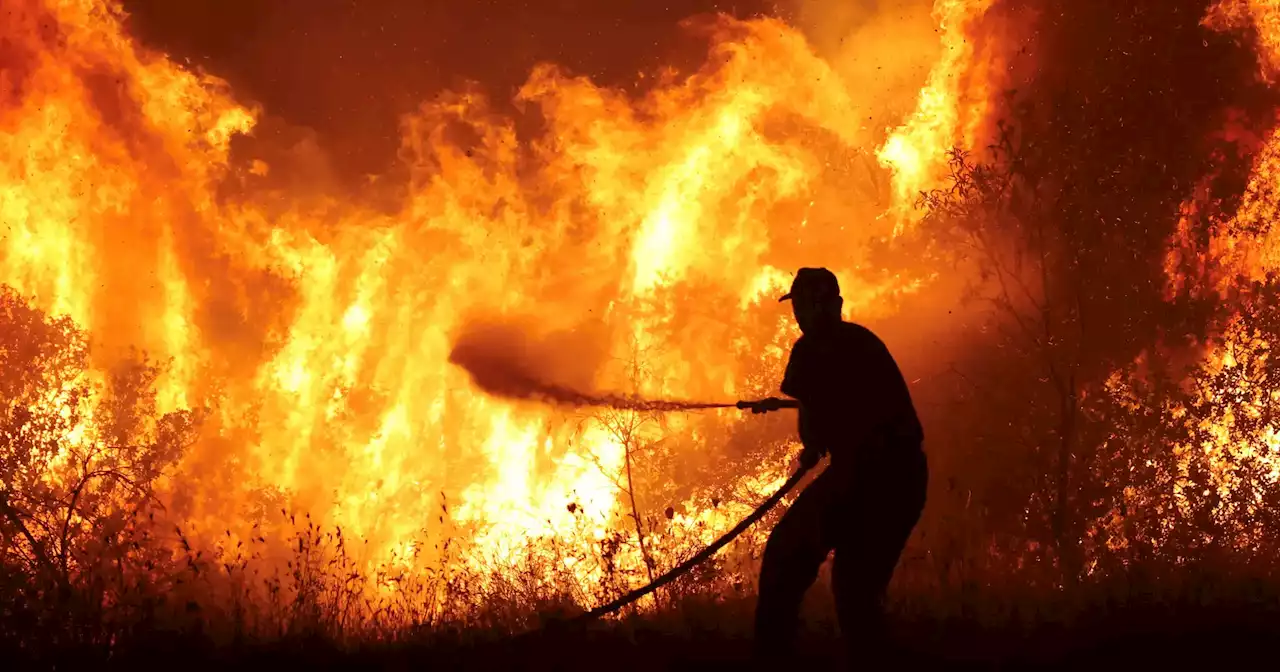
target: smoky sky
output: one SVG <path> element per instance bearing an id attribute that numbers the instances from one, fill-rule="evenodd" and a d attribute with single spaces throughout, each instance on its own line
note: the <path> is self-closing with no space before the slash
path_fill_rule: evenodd
<path id="1" fill-rule="evenodd" d="M 762 14 L 780 15 L 770 0 L 616 0 L 609 2 L 565 0 L 500 1 L 338 0 L 124 0 L 131 31 L 141 42 L 229 81 L 239 100 L 261 104 L 268 115 L 289 125 L 311 129 L 346 178 L 385 172 L 399 143 L 398 118 L 441 91 L 476 81 L 497 104 L 507 104 L 538 62 L 552 62 L 605 86 L 633 85 L 639 72 L 667 65 L 697 66 L 706 58 L 705 43 L 684 33 L 681 20 L 717 11 L 745 18 Z"/>

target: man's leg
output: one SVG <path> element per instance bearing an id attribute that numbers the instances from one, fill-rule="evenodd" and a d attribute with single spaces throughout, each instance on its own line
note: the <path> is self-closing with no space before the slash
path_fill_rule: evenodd
<path id="1" fill-rule="evenodd" d="M 874 662 L 887 652 L 888 629 L 884 611 L 884 598 L 902 552 L 922 513 L 927 485 L 927 472 L 921 455 L 921 463 L 902 473 L 900 478 L 887 477 L 875 486 L 863 489 L 855 495 L 848 526 L 843 528 L 837 540 L 833 571 L 833 589 L 842 636 L 850 652 L 851 660 Z"/>
<path id="2" fill-rule="evenodd" d="M 852 660 L 871 662 L 878 659 L 883 650 L 888 631 L 883 606 L 884 595 L 892 577 L 898 554 L 892 550 L 892 542 L 882 537 L 867 534 L 856 543 L 838 545 L 834 562 L 832 581 L 841 633 Z"/>
<path id="3" fill-rule="evenodd" d="M 805 593 L 815 580 L 819 569 L 832 548 L 832 543 L 823 537 L 822 521 L 830 487 L 823 475 L 802 492 L 774 528 L 766 545 L 761 567 L 755 621 L 755 652 L 758 659 L 773 661 L 791 654 L 801 606 Z"/>

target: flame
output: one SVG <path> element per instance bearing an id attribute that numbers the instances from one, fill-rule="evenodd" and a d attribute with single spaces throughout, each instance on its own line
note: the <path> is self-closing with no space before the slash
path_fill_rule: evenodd
<path id="1" fill-rule="evenodd" d="M 880 162 L 892 171 L 896 216 L 908 220 L 921 215 L 912 207 L 920 193 L 940 186 L 945 175 L 947 153 L 953 149 L 972 150 L 978 145 L 980 127 L 986 121 L 992 96 L 990 71 L 979 67 L 980 58 L 992 56 L 979 50 L 973 40 L 974 26 L 994 4 L 994 0 L 937 0 L 932 11 L 941 31 L 943 54 L 931 70 L 927 84 L 920 93 L 915 112 L 889 135 L 877 151 Z"/>
<path id="2" fill-rule="evenodd" d="M 1187 199 L 1166 256 L 1167 297 L 1215 292 L 1223 308 L 1182 384 L 1186 397 L 1163 401 L 1158 413 L 1179 438 L 1172 447 L 1173 471 L 1165 481 L 1176 510 L 1163 514 L 1165 532 L 1172 532 L 1178 517 L 1206 516 L 1216 526 L 1214 541 L 1244 551 L 1263 548 L 1266 534 L 1259 521 L 1267 493 L 1273 493 L 1280 478 L 1280 430 L 1271 422 L 1280 394 L 1268 373 L 1274 329 L 1268 324 L 1274 319 L 1257 290 L 1273 286 L 1276 269 L 1280 269 L 1277 235 L 1272 225 L 1280 202 L 1280 129 L 1260 136 L 1240 127 L 1233 115 L 1223 135 L 1244 145 L 1254 154 L 1249 181 L 1235 212 L 1222 217 L 1206 207 L 1208 175 Z M 1246 0 L 1223 0 L 1210 8 L 1201 25 L 1216 31 L 1255 31 L 1258 39 L 1259 76 L 1273 84 L 1280 59 L 1280 15 L 1274 2 Z M 1198 243 L 1193 232 L 1197 219 L 1207 219 L 1211 225 L 1206 243 Z M 1151 411 L 1129 400 L 1123 404 L 1136 413 Z M 1128 389 L 1118 376 L 1107 384 L 1114 389 Z"/>
<path id="3" fill-rule="evenodd" d="M 776 20 L 718 20 L 704 28 L 712 45 L 708 65 L 683 79 L 669 78 L 637 97 L 540 65 L 516 99 L 542 111 L 546 132 L 530 144 L 518 138 L 513 124 L 475 90 L 440 95 L 403 120 L 402 158 L 409 169 L 409 196 L 390 207 L 271 190 L 275 169 L 260 157 L 233 158 L 232 139 L 253 132 L 261 111 L 236 102 L 226 83 L 139 46 L 124 32 L 122 10 L 106 0 L 16 0 L 5 10 L 6 68 L 0 75 L 0 278 L 50 314 L 68 316 L 94 338 L 88 376 L 107 369 L 126 348 L 139 348 L 164 363 L 156 410 L 209 409 L 197 440 L 165 480 L 170 508 L 184 526 L 248 538 L 282 504 L 367 543 L 363 563 L 444 562 L 439 539 L 459 536 L 475 558 L 511 569 L 546 540 L 589 545 L 627 528 L 617 483 L 629 450 L 674 436 L 696 436 L 697 450 L 715 455 L 737 429 L 731 415 L 671 416 L 659 428 L 636 414 L 623 434 L 607 421 L 489 399 L 448 359 L 454 337 L 475 316 L 519 317 L 547 333 L 570 331 L 607 357 L 572 362 L 591 385 L 643 395 L 732 401 L 753 392 L 742 377 L 763 365 L 776 376 L 794 329 L 772 299 L 807 260 L 791 248 L 830 249 L 850 306 L 889 313 L 895 297 L 917 291 L 934 277 L 924 272 L 868 281 L 856 265 L 859 236 L 878 233 L 869 220 L 858 233 L 813 206 L 822 185 L 846 179 L 838 162 L 877 142 L 858 122 L 860 101 L 795 30 Z M 916 114 L 886 143 L 880 157 L 893 168 L 899 197 L 922 186 L 948 141 L 971 136 L 981 109 L 957 110 L 955 72 L 976 56 L 962 39 L 963 27 L 990 3 L 939 2 L 949 53 L 934 71 Z M 748 503 L 709 505 L 705 494 L 683 494 L 682 513 L 651 536 L 658 558 L 675 558 L 676 542 L 707 541 L 785 477 L 785 455 L 756 463 L 738 485 Z M 600 578 L 586 563 L 572 563 L 583 586 Z"/>
<path id="4" fill-rule="evenodd" d="M 1221 0 L 1210 8 L 1201 23 L 1206 27 L 1222 32 L 1238 31 L 1250 26 L 1255 30 L 1260 42 L 1258 49 L 1259 75 L 1268 81 L 1274 81 L 1276 75 L 1280 70 L 1280 7 L 1269 0 Z"/>

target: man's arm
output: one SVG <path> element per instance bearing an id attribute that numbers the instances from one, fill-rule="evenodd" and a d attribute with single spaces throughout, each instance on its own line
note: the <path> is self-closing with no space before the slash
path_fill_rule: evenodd
<path id="1" fill-rule="evenodd" d="M 804 448 L 800 456 L 801 463 L 807 468 L 814 466 L 820 459 L 828 453 L 828 446 L 824 445 L 824 440 L 814 426 L 812 412 L 807 410 L 802 406 L 798 406 L 799 410 L 798 419 L 798 432 Z"/>
<path id="2" fill-rule="evenodd" d="M 805 469 L 813 467 L 827 451 L 820 434 L 815 426 L 812 411 L 799 402 L 800 398 L 811 398 L 814 391 L 813 379 L 815 363 L 805 338 L 801 337 L 793 346 L 780 388 L 780 392 L 793 399 L 779 402 L 787 405 L 779 407 L 798 408 L 798 433 L 804 448 L 800 455 L 800 462 Z"/>
<path id="3" fill-rule="evenodd" d="M 772 397 L 767 399 L 754 402 L 739 402 L 739 407 L 750 408 L 754 414 L 760 414 L 783 408 L 793 408 L 798 409 L 798 432 L 804 448 L 800 457 L 801 463 L 807 468 L 814 466 L 828 451 L 827 446 L 823 445 L 820 435 L 814 428 L 811 413 L 796 399 L 781 399 Z"/>
<path id="4" fill-rule="evenodd" d="M 798 433 L 802 443 L 808 448 L 817 450 L 821 450 L 819 436 L 815 429 L 811 412 L 800 406 L 798 416 Z"/>

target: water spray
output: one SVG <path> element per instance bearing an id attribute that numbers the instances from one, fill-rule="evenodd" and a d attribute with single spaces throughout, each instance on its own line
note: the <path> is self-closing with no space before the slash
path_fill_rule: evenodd
<path id="1" fill-rule="evenodd" d="M 572 356 L 574 343 L 546 344 L 531 339 L 519 329 L 504 324 L 479 324 L 464 332 L 451 351 L 449 361 L 465 370 L 477 388 L 495 397 L 575 408 L 596 407 L 647 412 L 675 412 L 732 408 L 761 412 L 786 407 L 787 403 L 774 400 L 726 402 L 652 399 L 630 394 L 585 391 L 588 375 L 572 375 L 584 366 Z"/>
<path id="2" fill-rule="evenodd" d="M 494 356 L 480 357 L 477 352 L 455 348 L 450 360 L 467 370 L 478 387 L 496 396 L 577 407 L 602 407 L 625 410 L 664 412 L 733 408 L 761 413 L 787 408 L 798 408 L 795 401 L 772 398 L 731 402 L 708 402 L 641 398 L 635 395 L 586 393 L 567 386 L 540 380 L 514 359 Z M 568 622 L 579 625 L 620 610 L 673 581 L 708 559 L 765 515 L 797 485 L 809 469 L 802 465 L 781 487 L 738 524 L 700 552 L 644 586 L 584 613 Z M 533 630 L 523 634 L 527 636 L 539 631 Z"/>
<path id="3" fill-rule="evenodd" d="M 497 384 L 490 369 L 479 372 L 462 362 L 454 361 L 468 370 L 477 386 L 495 396 L 572 407 L 595 407 L 646 412 L 674 412 L 733 408 L 761 413 L 780 408 L 794 407 L 794 403 L 772 398 L 756 401 L 718 402 L 644 398 L 636 395 L 613 393 L 588 393 L 565 386 L 536 379 L 517 370 L 506 370 Z"/>
<path id="4" fill-rule="evenodd" d="M 775 398 L 721 402 L 651 399 L 629 394 L 586 392 L 573 385 L 562 382 L 566 359 L 553 357 L 563 348 L 544 349 L 541 353 L 518 330 L 489 325 L 466 332 L 455 345 L 449 360 L 467 371 L 475 385 L 488 394 L 503 398 L 572 407 L 599 407 L 647 412 L 675 412 L 733 408 L 760 413 L 798 407 L 797 402 Z M 711 557 L 761 518 L 779 502 L 800 482 L 809 469 L 802 465 L 781 487 L 738 524 L 700 552 L 646 585 L 572 619 L 569 624 L 581 624 L 615 612 L 668 584 Z M 540 630 L 532 630 L 522 636 L 532 635 Z"/>

